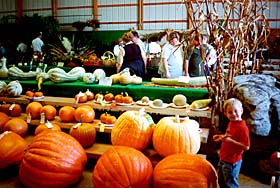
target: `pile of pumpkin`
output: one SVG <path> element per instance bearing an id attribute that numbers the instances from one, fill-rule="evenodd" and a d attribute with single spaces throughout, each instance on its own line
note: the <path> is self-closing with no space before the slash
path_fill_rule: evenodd
<path id="1" fill-rule="evenodd" d="M 199 188 L 217 187 L 217 175 L 213 166 L 205 159 L 196 155 L 200 148 L 200 134 L 198 130 L 199 126 L 197 122 L 188 118 L 172 117 L 165 117 L 155 124 L 151 116 L 146 113 L 143 108 L 139 111 L 127 111 L 121 114 L 117 119 L 111 133 L 111 139 L 112 147 L 103 153 L 97 162 L 93 170 L 92 177 L 92 182 L 94 187 L 156 187 L 201 187 Z M 1 132 L 6 131 L 0 135 L 0 163 L 2 168 L 15 164 L 19 164 L 19 178 L 22 183 L 28 187 L 65 187 L 70 185 L 79 181 L 87 161 L 87 156 L 84 148 L 88 147 L 94 144 L 96 131 L 91 122 L 95 119 L 95 111 L 89 105 L 82 105 L 73 111 L 72 107 L 63 107 L 58 111 L 62 122 L 71 122 L 73 117 L 77 123 L 70 129 L 69 134 L 58 129 L 50 128 L 52 123 L 45 123 L 45 129 L 36 134 L 29 145 L 26 142 L 22 137 L 25 134 L 18 134 L 16 129 L 7 129 L 7 122 L 3 126 L 3 119 L 8 119 L 2 113 L 0 114 L 1 126 Z M 38 101 L 27 104 L 26 111 L 33 119 L 39 118 L 41 112 L 44 107 Z M 144 154 L 145 150 L 151 143 L 156 152 L 161 156 L 158 162 L 154 163 Z M 46 119 L 50 118 L 47 111 L 44 111 Z M 66 108 L 64 112 L 60 112 L 62 108 Z"/>

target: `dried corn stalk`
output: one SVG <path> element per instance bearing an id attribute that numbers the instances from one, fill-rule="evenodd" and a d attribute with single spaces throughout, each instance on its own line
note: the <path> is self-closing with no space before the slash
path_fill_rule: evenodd
<path id="1" fill-rule="evenodd" d="M 268 35 L 270 34 L 269 25 L 264 14 L 264 12 L 268 9 L 267 4 L 268 4 L 267 0 L 235 0 L 237 1 L 222 0 L 219 2 L 212 0 L 185 0 L 184 2 L 188 16 L 189 30 L 194 32 L 189 32 L 189 34 L 199 33 L 206 30 L 210 36 L 210 42 L 216 49 L 218 56 L 215 73 L 209 79 L 209 93 L 213 96 L 215 96 L 215 107 L 213 113 L 217 114 L 221 116 L 223 110 L 222 107 L 225 99 L 226 99 L 232 95 L 233 79 L 236 75 L 258 73 L 259 69 L 259 65 L 256 59 L 256 53 L 258 49 L 266 47 Z M 228 72 L 224 72 L 224 60 L 227 53 L 229 57 L 228 66 Z M 251 68 L 246 64 L 250 55 L 253 56 Z M 218 15 L 223 11 L 223 15 Z M 217 9 L 219 3 L 219 12 Z M 194 37 L 190 35 L 189 38 Z"/>

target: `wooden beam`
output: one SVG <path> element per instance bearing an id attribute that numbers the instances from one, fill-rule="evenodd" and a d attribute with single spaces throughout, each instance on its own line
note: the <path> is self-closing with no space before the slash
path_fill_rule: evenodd
<path id="1" fill-rule="evenodd" d="M 22 17 L 23 1 L 24 0 L 17 0 L 17 10 L 18 8 L 17 15 L 18 17 Z"/>
<path id="2" fill-rule="evenodd" d="M 58 4 L 57 0 L 52 0 L 52 16 L 56 18 L 58 16 L 57 12 Z"/>
<path id="3" fill-rule="evenodd" d="M 138 30 L 143 30 L 143 0 L 138 0 Z"/>
<path id="4" fill-rule="evenodd" d="M 93 7 L 92 11 L 93 17 L 94 20 L 98 20 L 98 1 L 96 0 L 92 0 Z"/>

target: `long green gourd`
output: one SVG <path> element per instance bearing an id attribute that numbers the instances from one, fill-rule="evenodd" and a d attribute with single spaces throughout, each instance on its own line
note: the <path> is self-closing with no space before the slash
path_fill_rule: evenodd
<path id="1" fill-rule="evenodd" d="M 154 76 L 151 80 L 153 83 L 161 85 L 178 86 L 205 86 L 207 83 L 207 81 L 205 76 L 202 76 L 198 77 L 190 77 L 188 83 L 184 82 L 180 82 L 179 79 L 174 79 L 160 78 L 156 78 Z"/>

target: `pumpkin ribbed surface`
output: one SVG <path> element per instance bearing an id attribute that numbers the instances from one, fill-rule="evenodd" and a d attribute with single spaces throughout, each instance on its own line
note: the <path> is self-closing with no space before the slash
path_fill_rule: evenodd
<path id="1" fill-rule="evenodd" d="M 151 185 L 153 169 L 150 161 L 144 154 L 137 150 L 133 148 L 125 146 L 113 146 L 107 150 L 98 160 L 95 166 L 93 173 L 92 179 L 94 188 L 126 188 L 130 187 L 137 188 L 147 188 Z"/>
<path id="2" fill-rule="evenodd" d="M 157 164 L 154 170 L 153 176 L 153 180 L 154 188 L 166 188 L 170 187 L 175 188 L 209 188 L 207 187 L 217 188 L 218 185 L 217 180 L 217 174 L 215 169 L 211 163 L 199 156 L 191 154 L 186 154 L 180 153 L 182 154 L 174 154 L 164 158 Z"/>
<path id="3" fill-rule="evenodd" d="M 82 123 L 80 126 L 76 127 L 75 125 L 71 127 L 69 134 L 75 138 L 83 147 L 88 147 L 93 145 L 95 141 L 96 135 L 96 131 L 94 125 L 89 123 Z"/>
<path id="4" fill-rule="evenodd" d="M 180 122 L 177 122 L 175 117 L 164 117 L 159 121 L 155 127 L 152 140 L 154 148 L 158 154 L 164 157 L 172 154 L 179 153 L 188 153 L 195 154 L 199 151 L 201 142 L 198 127 L 199 129 L 199 124 L 194 120 L 180 118 Z"/>
<path id="5" fill-rule="evenodd" d="M 7 167 L 11 165 L 19 164 L 22 159 L 24 155 L 24 151 L 27 149 L 28 145 L 27 143 L 22 137 L 15 133 L 10 131 L 6 131 L 0 135 L 0 143 L 1 147 L 0 148 L 0 169 L 3 168 Z"/>
<path id="6" fill-rule="evenodd" d="M 143 150 L 144 149 L 148 146 L 151 141 L 152 136 L 153 132 L 153 121 L 151 117 L 147 114 L 141 114 L 140 115 L 138 111 L 126 111 L 118 117 L 119 118 L 115 121 L 115 125 L 112 129 L 111 134 L 111 139 L 112 145 L 116 145 L 129 146 L 139 150 Z"/>
<path id="7" fill-rule="evenodd" d="M 0 133 L 3 132 L 4 125 L 10 120 L 9 116 L 2 112 L 0 112 Z"/>
<path id="8" fill-rule="evenodd" d="M 26 152 L 20 165 L 19 174 L 20 181 L 26 186 L 31 188 L 58 187 L 65 187 L 74 183 L 77 182 L 82 174 L 87 158 L 85 151 L 81 145 L 71 136 L 61 131 L 44 131 L 34 137 Z"/>

